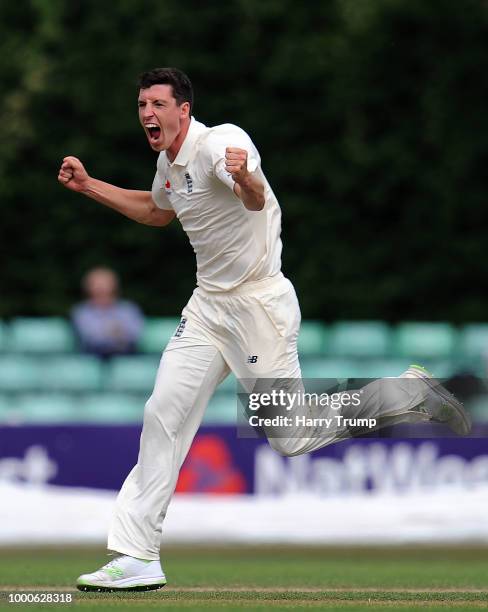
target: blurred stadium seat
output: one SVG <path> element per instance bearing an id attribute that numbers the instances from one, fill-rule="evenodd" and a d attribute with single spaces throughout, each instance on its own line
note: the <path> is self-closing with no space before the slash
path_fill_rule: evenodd
<path id="1" fill-rule="evenodd" d="M 73 331 L 68 321 L 60 317 L 40 318 L 25 318 L 21 317 L 13 320 L 10 324 L 6 335 L 7 349 L 12 352 L 33 352 L 37 353 L 42 352 L 67 352 L 72 351 L 75 346 L 75 339 Z"/>
<path id="2" fill-rule="evenodd" d="M 347 359 L 319 358 L 305 360 L 302 365 L 302 378 L 329 378 L 333 379 L 340 378 L 346 378 L 359 376 L 361 372 L 361 365 L 355 360 Z"/>
<path id="3" fill-rule="evenodd" d="M 365 362 L 361 369 L 364 377 L 373 379 L 385 377 L 399 377 L 412 363 L 406 358 L 394 358 L 392 359 L 387 359 L 369 360 Z M 447 360 L 423 360 L 421 365 L 428 369 L 436 378 L 447 378 L 456 373 L 456 365 L 453 361 Z"/>
<path id="4" fill-rule="evenodd" d="M 465 326 L 461 329 L 460 336 L 460 348 L 463 355 L 469 358 L 479 358 L 488 359 L 488 324 L 470 324 Z"/>
<path id="5" fill-rule="evenodd" d="M 361 368 L 357 361 L 348 359 L 317 358 L 303 361 L 301 365 L 303 382 L 306 392 L 313 393 L 323 393 L 335 388 L 337 383 L 350 378 L 359 377 Z"/>
<path id="6" fill-rule="evenodd" d="M 45 357 L 41 362 L 42 376 L 38 386 L 45 391 L 51 390 L 62 391 L 84 392 L 98 390 L 102 387 L 103 378 L 104 364 L 96 357 L 88 355 L 75 354 L 62 357 Z"/>
<path id="7" fill-rule="evenodd" d="M 237 414 L 237 397 L 235 393 L 216 393 L 211 399 L 205 413 L 203 422 L 206 424 L 231 424 L 236 422 Z"/>
<path id="8" fill-rule="evenodd" d="M 467 402 L 466 401 L 466 406 L 470 413 L 473 420 L 479 423 L 488 423 L 488 394 L 482 394 L 472 398 Z"/>
<path id="9" fill-rule="evenodd" d="M 149 318 L 145 320 L 144 328 L 138 347 L 141 352 L 150 353 L 161 353 L 169 340 L 173 335 L 180 322 L 180 317 L 168 317 L 164 318 Z"/>
<path id="10" fill-rule="evenodd" d="M 153 388 L 160 359 L 159 355 L 157 356 L 128 356 L 114 357 L 107 367 L 106 380 L 106 389 L 116 391 L 126 391 L 136 393 L 145 393 L 148 397 Z"/>
<path id="11" fill-rule="evenodd" d="M 138 422 L 142 423 L 145 401 L 144 397 L 122 393 L 118 393 L 102 392 L 104 393 L 90 394 L 81 397 L 77 405 L 77 417 L 80 422 L 109 423 L 131 423 Z"/>
<path id="12" fill-rule="evenodd" d="M 455 375 L 459 370 L 459 364 L 457 360 L 451 359 L 444 359 L 430 360 L 426 359 L 422 361 L 421 365 L 425 367 L 434 377 L 442 379 L 446 379 L 451 377 Z"/>
<path id="13" fill-rule="evenodd" d="M 448 359 L 453 355 L 457 342 L 457 331 L 448 323 L 407 322 L 398 325 L 394 333 L 394 352 L 397 357 L 405 357 L 410 360 L 421 359 Z"/>
<path id="14" fill-rule="evenodd" d="M 67 394 L 45 393 L 18 395 L 16 402 L 16 412 L 20 423 L 59 423 L 76 421 L 76 405 L 72 395 Z"/>
<path id="15" fill-rule="evenodd" d="M 298 340 L 298 353 L 302 356 L 315 356 L 324 355 L 326 351 L 328 334 L 326 326 L 321 321 L 306 320 L 302 320 Z"/>
<path id="16" fill-rule="evenodd" d="M 386 359 L 343 359 L 324 358 L 324 359 L 306 360 L 302 366 L 302 378 L 370 378 L 374 379 L 384 377 L 398 376 L 409 367 L 409 360 L 396 358 Z"/>
<path id="17" fill-rule="evenodd" d="M 0 424 L 10 423 L 15 424 L 19 422 L 16 397 L 8 394 L 0 393 Z"/>
<path id="18" fill-rule="evenodd" d="M 41 357 L 27 357 L 22 355 L 10 354 L 5 354 L 0 356 L 0 392 L 11 391 L 21 391 L 36 390 L 40 385 L 42 378 Z"/>
<path id="19" fill-rule="evenodd" d="M 9 395 L 3 393 L 1 394 L 0 395 L 0 418 L 1 420 L 1 416 L 5 414 L 8 410 L 11 404 L 11 400 Z"/>
<path id="20" fill-rule="evenodd" d="M 396 377 L 402 374 L 408 367 L 410 365 L 408 359 L 395 358 L 390 359 L 374 359 L 365 361 L 361 366 L 360 371 L 361 377 L 367 379 L 376 379 L 386 377 Z"/>
<path id="21" fill-rule="evenodd" d="M 383 357 L 388 354 L 390 346 L 390 328 L 386 323 L 378 321 L 340 321 L 331 326 L 329 339 L 328 352 L 331 356 L 364 358 L 369 357 Z"/>
<path id="22" fill-rule="evenodd" d="M 217 392 L 234 393 L 237 391 L 237 380 L 234 374 L 231 373 L 223 380 L 217 388 Z"/>

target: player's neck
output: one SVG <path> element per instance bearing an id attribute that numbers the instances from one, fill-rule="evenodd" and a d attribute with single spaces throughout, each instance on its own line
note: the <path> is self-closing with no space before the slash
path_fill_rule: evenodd
<path id="1" fill-rule="evenodd" d="M 182 124 L 182 128 L 175 139 L 171 145 L 166 151 L 166 155 L 168 159 L 171 163 L 175 160 L 182 145 L 187 135 L 190 126 L 191 120 L 189 116 Z"/>

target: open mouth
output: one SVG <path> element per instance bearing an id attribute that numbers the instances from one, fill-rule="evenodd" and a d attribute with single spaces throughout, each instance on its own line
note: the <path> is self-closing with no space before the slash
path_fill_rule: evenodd
<path id="1" fill-rule="evenodd" d="M 151 123 L 145 126 L 148 132 L 150 141 L 152 142 L 156 142 L 159 138 L 161 134 L 161 130 L 159 126 L 155 124 Z"/>

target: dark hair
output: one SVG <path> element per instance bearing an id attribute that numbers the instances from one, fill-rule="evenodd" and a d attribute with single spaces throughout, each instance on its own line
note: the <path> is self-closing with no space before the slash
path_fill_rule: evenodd
<path id="1" fill-rule="evenodd" d="M 172 85 L 173 95 L 178 105 L 189 102 L 190 106 L 190 114 L 193 106 L 193 88 L 190 80 L 185 73 L 176 68 L 167 67 L 165 68 L 158 68 L 147 71 L 141 74 L 138 82 L 140 89 L 147 89 L 154 85 L 163 84 Z"/>

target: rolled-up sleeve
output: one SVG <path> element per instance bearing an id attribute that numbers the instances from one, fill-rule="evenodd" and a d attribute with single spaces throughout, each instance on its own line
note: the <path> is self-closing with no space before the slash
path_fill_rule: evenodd
<path id="1" fill-rule="evenodd" d="M 243 130 L 237 126 L 230 124 L 226 124 L 216 127 L 206 140 L 206 144 L 211 160 L 214 175 L 232 190 L 234 187 L 234 182 L 230 173 L 225 170 L 225 153 L 227 147 L 233 147 L 246 150 L 248 154 L 247 165 L 249 172 L 255 172 L 260 165 L 260 156 L 258 151 L 248 134 Z"/>

